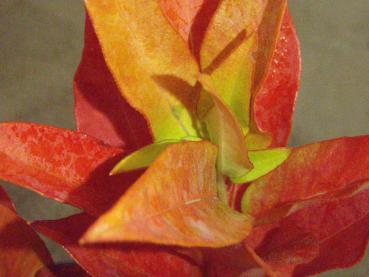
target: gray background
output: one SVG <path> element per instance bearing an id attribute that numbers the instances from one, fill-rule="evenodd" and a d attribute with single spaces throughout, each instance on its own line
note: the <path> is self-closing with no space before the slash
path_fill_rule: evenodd
<path id="1" fill-rule="evenodd" d="M 302 45 L 303 63 L 302 84 L 296 109 L 291 145 L 299 145 L 315 141 L 341 136 L 369 134 L 369 56 L 369 2 L 365 0 L 356 0 L 349 3 L 345 0 L 316 0 L 314 1 L 291 1 L 290 5 Z M 80 58 L 83 39 L 84 9 L 81 0 L 0 0 L 0 121 L 31 121 L 74 129 L 73 114 L 72 78 Z M 42 198 L 30 192 L 5 184 L 8 191 L 16 202 L 19 213 L 29 220 L 66 216 L 76 211 L 72 208 L 63 206 L 51 200 Z M 369 257 L 353 269 L 324 274 L 321 276 L 369 276 Z M 48 243 L 57 261 L 67 260 L 66 254 L 52 243 Z"/>

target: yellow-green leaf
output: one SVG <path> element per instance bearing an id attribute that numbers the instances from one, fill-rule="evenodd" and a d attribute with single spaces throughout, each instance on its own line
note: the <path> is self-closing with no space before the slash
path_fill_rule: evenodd
<path id="1" fill-rule="evenodd" d="M 214 86 L 219 95 L 233 112 L 236 116 L 243 130 L 244 134 L 247 134 L 249 125 L 249 118 L 250 110 L 249 110 L 253 76 L 255 61 L 253 54 L 255 53 L 257 45 L 257 37 L 254 35 L 246 39 L 243 36 L 240 45 L 230 53 L 228 57 L 221 61 L 221 64 L 217 65 L 208 72 L 211 77 Z"/>
<path id="2" fill-rule="evenodd" d="M 250 182 L 260 177 L 265 175 L 283 163 L 288 157 L 291 151 L 290 149 L 286 148 L 273 148 L 275 149 L 256 151 L 249 151 L 248 154 L 251 161 L 254 167 L 252 170 L 245 175 L 239 178 L 233 178 L 232 181 L 237 184 L 238 183 L 240 184 Z"/>
<path id="3" fill-rule="evenodd" d="M 181 142 L 181 140 L 168 140 L 156 143 L 155 143 L 142 148 L 125 157 L 114 167 L 110 173 L 110 175 L 113 175 L 137 169 L 148 167 L 167 147 L 173 144 Z M 197 141 L 200 139 L 194 138 L 184 138 L 183 141 Z"/>
<path id="4" fill-rule="evenodd" d="M 206 140 L 199 142 L 183 142 L 169 146 L 154 162 L 148 169 L 130 188 L 107 213 L 103 214 L 88 230 L 81 242 L 145 242 L 169 245 L 176 245 L 188 247 L 222 247 L 240 242 L 250 233 L 253 218 L 234 211 L 219 199 L 217 189 L 217 182 L 215 164 L 217 152 L 216 147 Z"/>
<path id="5" fill-rule="evenodd" d="M 200 75 L 199 80 L 203 87 L 202 98 L 199 104 L 199 117 L 205 124 L 210 140 L 219 148 L 217 165 L 220 172 L 231 178 L 238 178 L 245 175 L 252 167 L 252 165 L 248 158 L 246 142 L 240 125 L 235 116 L 232 112 L 219 96 L 213 87 L 209 75 Z"/>
<path id="6" fill-rule="evenodd" d="M 198 67 L 185 42 L 176 32 L 164 16 L 157 0 L 86 0 L 86 6 L 101 45 L 106 62 L 115 80 L 123 95 L 131 105 L 144 115 L 148 121 L 156 141 L 181 138 L 187 136 L 197 136 L 197 132 L 194 126 L 191 111 L 186 105 L 193 102 L 193 95 L 184 92 L 187 85 L 193 86 L 197 81 Z M 176 90 L 169 90 L 159 82 L 160 78 L 169 78 L 183 80 L 176 83 Z"/>

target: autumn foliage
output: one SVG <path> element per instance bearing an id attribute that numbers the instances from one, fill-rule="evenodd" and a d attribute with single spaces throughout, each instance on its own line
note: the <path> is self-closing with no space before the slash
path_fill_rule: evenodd
<path id="1" fill-rule="evenodd" d="M 293 148 L 287 147 L 300 76 L 300 49 L 286 0 L 215 0 L 85 0 L 86 10 L 85 46 L 74 84 L 76 131 L 30 123 L 0 123 L 0 178 L 58 201 L 80 208 L 82 212 L 66 218 L 28 223 L 19 217 L 5 191 L 0 188 L 0 276 L 278 276 L 306 276 L 332 269 L 352 266 L 363 257 L 369 238 L 369 136 L 335 139 Z M 75 264 L 54 264 L 48 251 L 37 233 L 43 234 L 63 246 L 74 260 Z"/>

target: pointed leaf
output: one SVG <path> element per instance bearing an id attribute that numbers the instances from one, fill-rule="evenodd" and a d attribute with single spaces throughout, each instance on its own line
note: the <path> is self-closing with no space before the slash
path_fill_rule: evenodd
<path id="1" fill-rule="evenodd" d="M 150 132 L 144 117 L 130 106 L 121 94 L 105 62 L 100 45 L 97 38 L 90 19 L 88 15 L 86 15 L 84 48 L 82 58 L 74 79 L 75 111 L 76 122 L 78 130 L 84 133 L 99 139 L 105 143 L 113 146 L 122 147 L 128 151 L 136 150 L 145 145 L 151 143 L 151 137 Z"/>
<path id="2" fill-rule="evenodd" d="M 273 148 L 275 149 L 256 151 L 249 151 L 248 153 L 250 160 L 253 165 L 253 169 L 244 176 L 238 178 L 234 178 L 232 182 L 240 184 L 253 181 L 260 177 L 265 175 L 283 163 L 288 157 L 291 151 L 290 149 L 286 148 Z"/>
<path id="3" fill-rule="evenodd" d="M 129 155 L 124 158 L 114 167 L 110 173 L 112 175 L 133 170 L 148 167 L 167 147 L 174 144 L 182 141 L 183 140 L 167 140 L 161 142 L 155 143 L 142 148 L 139 150 Z M 183 141 L 198 141 L 198 139 L 185 138 Z"/>
<path id="4" fill-rule="evenodd" d="M 188 41 L 190 36 L 192 24 L 196 15 L 199 11 L 205 1 L 206 0 L 159 0 L 159 3 L 163 11 L 167 18 L 173 26 L 178 32 L 185 41 Z"/>
<path id="5" fill-rule="evenodd" d="M 219 96 L 213 87 L 209 76 L 205 75 L 200 75 L 200 81 L 204 89 L 204 101 L 200 100 L 199 109 L 199 117 L 205 124 L 211 141 L 219 147 L 217 167 L 224 174 L 232 179 L 244 176 L 252 167 L 252 165 L 248 158 L 246 142 L 240 125 L 235 116 Z M 207 108 L 208 97 L 211 102 Z"/>
<path id="6" fill-rule="evenodd" d="M 0 276 L 14 276 L 25 277 L 36 276 L 36 273 L 42 268 L 52 264 L 51 257 L 42 241 L 26 222 L 19 217 L 16 213 L 7 207 L 0 204 Z"/>
<path id="7" fill-rule="evenodd" d="M 188 247 L 196 246 L 219 247 L 235 243 L 242 240 L 248 233 L 251 227 L 251 218 L 243 215 L 232 210 L 218 199 L 215 168 L 216 148 L 207 141 L 201 142 L 186 142 L 170 146 L 151 166 L 117 203 L 112 209 L 97 220 L 84 236 L 83 242 L 124 241 L 134 241 L 178 245 Z"/>
<path id="8" fill-rule="evenodd" d="M 254 89 L 254 93 L 258 91 L 271 65 L 272 57 L 275 50 L 281 29 L 282 23 L 287 6 L 287 0 L 276 0 L 272 1 L 268 1 L 264 8 L 264 12 L 262 20 L 259 27 L 257 31 L 258 35 L 258 50 L 256 54 L 256 65 L 253 85 Z"/>
<path id="9" fill-rule="evenodd" d="M 365 180 L 369 180 L 369 136 L 361 136 L 363 137 L 344 138 L 327 141 L 304 146 L 293 149 L 289 157 L 280 167 L 252 183 L 245 193 L 242 204 L 243 210 L 257 217 L 260 217 L 272 211 L 274 208 L 300 201 L 317 197 L 326 193 L 341 190 L 355 182 Z"/>
<path id="10" fill-rule="evenodd" d="M 133 245 L 127 244 L 82 246 L 78 244 L 78 240 L 94 219 L 84 214 L 79 214 L 64 219 L 34 222 L 32 225 L 38 231 L 62 245 L 83 268 L 93 276 L 102 276 L 106 277 L 121 276 L 153 276 L 157 277 L 172 276 L 178 276 L 191 277 L 201 276 L 200 269 L 184 258 L 180 257 L 171 249 L 149 245 Z"/>
<path id="11" fill-rule="evenodd" d="M 236 116 L 245 134 L 247 133 L 249 128 L 250 100 L 253 74 L 255 63 L 254 55 L 257 45 L 257 39 L 256 35 L 252 35 L 249 37 L 242 36 L 238 38 L 234 46 L 237 49 L 234 49 L 225 57 L 221 61 L 208 71 L 215 89 L 223 100 L 233 112 Z"/>
<path id="12" fill-rule="evenodd" d="M 204 40 L 201 46 L 200 56 L 201 64 L 201 68 L 205 70 L 220 56 L 222 55 L 223 51 L 227 51 L 227 48 L 243 31 L 247 37 L 251 36 L 257 29 L 263 16 L 263 11 L 267 1 L 265 0 L 252 1 L 244 0 L 222 0 L 220 3 L 208 26 Z"/>
<path id="13" fill-rule="evenodd" d="M 192 101 L 193 95 L 188 94 L 182 95 L 183 88 L 178 87 L 177 91 L 178 95 L 174 95 L 154 79 L 161 76 L 169 76 L 181 79 L 191 85 L 195 84 L 198 71 L 196 62 L 183 40 L 174 30 L 164 16 L 156 0 L 133 0 L 125 1 L 119 0 L 113 1 L 87 0 L 86 5 L 100 42 L 107 63 L 122 93 L 130 104 L 145 116 L 149 123 L 156 141 L 180 138 L 187 136 L 197 136 L 197 131 L 193 126 L 192 115 L 184 103 Z"/>
<path id="14" fill-rule="evenodd" d="M 133 173 L 125 176 L 109 177 L 109 171 L 122 157 L 122 149 L 107 146 L 98 141 L 83 134 L 61 129 L 29 123 L 1 123 L 0 128 L 0 178 L 13 183 L 33 190 L 43 195 L 81 208 L 92 214 L 99 214 L 111 206 L 137 177 L 139 173 Z"/>
<path id="15" fill-rule="evenodd" d="M 291 129 L 292 123 L 292 119 L 297 93 L 299 87 L 301 70 L 301 65 L 300 48 L 295 29 L 288 8 L 285 14 L 277 44 L 272 57 L 272 61 L 264 81 L 256 94 L 252 105 L 253 119 L 259 130 L 272 136 L 272 142 L 268 144 L 275 147 L 286 146 Z"/>

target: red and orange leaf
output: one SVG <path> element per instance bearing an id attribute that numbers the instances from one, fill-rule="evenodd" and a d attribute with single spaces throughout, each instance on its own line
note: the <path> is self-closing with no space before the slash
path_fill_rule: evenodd
<path id="1" fill-rule="evenodd" d="M 256 125 L 261 132 L 272 135 L 271 147 L 286 146 L 291 129 L 295 102 L 300 81 L 301 67 L 301 60 L 299 42 L 296 33 L 288 8 L 285 14 L 277 44 L 273 54 L 272 61 L 264 81 L 261 85 L 261 88 L 257 91 L 252 104 L 253 119 Z"/>
<path id="2" fill-rule="evenodd" d="M 337 191 L 345 188 L 355 182 L 360 181 L 369 180 L 369 136 L 360 136 L 362 137 L 343 138 L 311 144 L 293 149 L 287 160 L 280 166 L 270 173 L 253 182 L 247 190 L 243 198 L 243 210 L 252 215 L 259 218 L 265 216 L 276 208 L 283 206 L 292 204 L 297 201 L 307 200 L 327 193 Z"/>
<path id="3" fill-rule="evenodd" d="M 256 63 L 253 87 L 254 94 L 258 91 L 271 65 L 273 53 L 274 53 L 281 29 L 282 24 L 285 12 L 287 9 L 287 0 L 276 0 L 272 1 L 268 1 L 264 8 L 264 12 L 262 20 L 258 29 L 257 28 L 258 36 L 258 50 L 256 54 Z"/>
<path id="4" fill-rule="evenodd" d="M 56 128 L 29 123 L 1 123 L 0 128 L 0 178 L 13 183 L 33 190 L 47 197 L 79 207 L 93 214 L 100 214 L 112 205 L 135 179 L 138 175 L 138 172 L 126 175 L 109 177 L 110 170 L 122 157 L 122 149 L 106 146 L 99 141 L 83 134 Z"/>
<path id="5" fill-rule="evenodd" d="M 105 62 L 100 45 L 97 38 L 90 19 L 88 15 L 86 15 L 84 48 L 82 58 L 74 79 L 75 109 L 75 116 L 78 130 L 82 132 L 98 139 L 109 145 L 123 148 L 130 152 L 150 143 L 151 137 L 146 121 L 142 115 L 132 108 L 122 96 Z"/>
<path id="6" fill-rule="evenodd" d="M 159 3 L 165 15 L 170 22 L 173 26 L 178 32 L 185 41 L 188 41 L 190 36 L 191 30 L 192 25 L 196 15 L 201 8 L 205 0 L 159 0 Z"/>
<path id="7" fill-rule="evenodd" d="M 187 85 L 194 86 L 197 80 L 198 66 L 184 40 L 176 33 L 161 11 L 159 4 L 156 0 L 112 0 L 108 1 L 92 0 L 86 0 L 86 6 L 101 45 L 106 62 L 122 94 L 131 105 L 145 116 L 151 128 L 155 141 L 160 141 L 168 139 L 179 139 L 189 136 L 197 137 L 197 131 L 193 124 L 193 116 L 186 103 L 193 103 L 193 94 L 184 92 Z M 163 86 L 162 82 L 168 78 L 177 80 L 174 92 Z"/>
<path id="8" fill-rule="evenodd" d="M 215 146 L 205 140 L 201 142 L 185 142 L 170 146 L 155 161 L 151 166 L 122 197 L 113 208 L 97 220 L 83 237 L 83 242 L 98 242 L 129 241 L 144 242 L 191 247 L 195 246 L 214 247 L 221 247 L 239 242 L 247 235 L 251 228 L 252 221 L 250 217 L 233 211 L 218 198 L 217 191 L 215 163 L 217 151 Z"/>
<path id="9" fill-rule="evenodd" d="M 59 220 L 41 221 L 33 223 L 33 227 L 38 231 L 62 245 L 83 268 L 93 276 L 102 276 L 106 277 L 121 276 L 151 276 L 155 277 L 168 276 L 178 276 L 191 277 L 201 276 L 201 270 L 186 258 L 184 258 L 177 254 L 171 249 L 152 245 L 112 244 L 82 246 L 77 243 L 81 236 L 95 219 L 84 214 L 80 214 Z"/>
<path id="10" fill-rule="evenodd" d="M 231 49 L 228 49 L 241 33 L 244 32 L 246 37 L 251 36 L 257 29 L 262 19 L 265 6 L 268 1 L 264 0 L 251 1 L 245 0 L 222 0 L 219 4 L 206 30 L 205 36 L 202 43 L 200 53 L 200 60 L 201 68 L 205 70 L 219 57 L 226 51 Z"/>
<path id="11" fill-rule="evenodd" d="M 52 264 L 51 256 L 42 241 L 27 223 L 23 220 L 13 211 L 0 203 L 0 276 L 34 277 L 41 268 Z"/>

